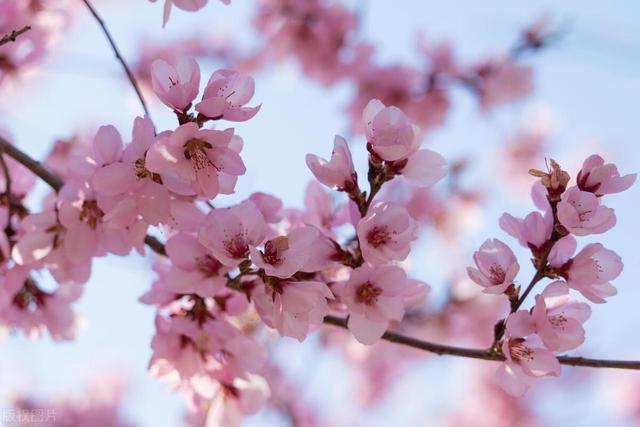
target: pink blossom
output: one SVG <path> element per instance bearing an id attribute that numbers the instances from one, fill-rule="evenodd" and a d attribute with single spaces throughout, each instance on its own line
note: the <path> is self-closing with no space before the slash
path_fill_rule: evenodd
<path id="1" fill-rule="evenodd" d="M 234 129 L 227 129 L 223 131 L 199 129 L 196 123 L 189 122 L 179 127 L 172 133 L 159 138 L 147 153 L 145 165 L 147 169 L 160 175 L 173 174 L 201 198 L 210 199 L 215 197 L 221 190 L 222 185 L 221 178 L 223 173 L 233 176 L 243 175 L 246 169 L 238 153 L 231 146 Z"/>
<path id="2" fill-rule="evenodd" d="M 229 208 L 217 209 L 210 212 L 199 232 L 199 241 L 211 251 L 214 257 L 227 266 L 234 267 L 249 257 L 251 246 L 255 247 L 261 245 L 264 240 L 267 229 L 263 216 L 252 201 L 248 200 Z"/>
<path id="3" fill-rule="evenodd" d="M 218 70 L 211 77 L 204 91 L 202 101 L 195 106 L 196 111 L 208 118 L 216 120 L 221 119 L 232 121 L 245 121 L 250 119 L 258 113 L 260 106 L 254 107 L 245 107 L 244 105 L 250 101 L 254 94 L 255 90 L 255 83 L 253 78 L 233 70 Z"/>
<path id="4" fill-rule="evenodd" d="M 335 299 L 332 293 L 325 283 L 317 281 L 292 281 L 269 278 L 266 284 L 257 286 L 253 291 L 252 296 L 257 312 L 264 323 L 277 330 L 283 336 L 288 336 L 303 341 L 306 337 L 311 326 L 317 326 L 322 324 L 324 318 L 330 311 L 327 299 Z"/>
<path id="5" fill-rule="evenodd" d="M 384 333 L 388 327 L 390 321 L 401 321 L 405 311 L 404 302 L 405 298 L 404 294 L 407 281 L 406 273 L 401 268 L 394 266 L 371 267 L 365 264 L 351 272 L 351 276 L 344 286 L 341 293 L 341 299 L 345 304 L 349 313 L 348 327 L 356 339 L 363 344 L 370 345 L 376 342 Z"/>
<path id="6" fill-rule="evenodd" d="M 345 139 L 340 136 L 335 135 L 334 146 L 330 162 L 313 154 L 307 154 L 306 159 L 307 165 L 318 181 L 327 186 L 342 191 L 350 191 L 357 186 L 357 177 L 348 144 Z"/>
<path id="7" fill-rule="evenodd" d="M 562 199 L 557 206 L 557 216 L 560 223 L 573 234 L 577 236 L 583 236 L 591 234 L 598 234 L 606 232 L 614 226 L 616 222 L 616 218 L 614 210 L 605 206 L 600 205 L 597 196 L 590 192 L 582 191 L 577 187 L 571 187 L 562 195 Z"/>
<path id="8" fill-rule="evenodd" d="M 507 233 L 518 240 L 519 244 L 524 247 L 529 248 L 534 251 L 540 251 L 551 237 L 553 225 L 553 218 L 550 212 L 547 212 L 543 215 L 538 212 L 531 212 L 523 219 L 516 218 L 505 212 L 500 218 L 499 223 L 501 228 Z"/>
<path id="9" fill-rule="evenodd" d="M 191 381 L 191 385 L 197 388 L 201 385 L 206 387 L 199 377 L 204 376 L 208 377 L 210 372 L 221 369 L 229 369 L 239 375 L 260 370 L 265 360 L 265 352 L 263 348 L 243 335 L 240 331 L 224 320 L 208 320 L 200 322 L 186 316 L 173 316 L 169 318 L 156 316 L 156 332 L 151 345 L 153 353 L 150 363 L 150 371 L 154 376 L 163 377 L 178 374 L 181 379 Z"/>
<path id="10" fill-rule="evenodd" d="M 563 237 L 556 242 L 551 249 L 549 253 L 548 260 L 549 264 L 554 267 L 561 268 L 565 263 L 571 259 L 577 248 L 577 240 L 570 234 Z"/>
<path id="11" fill-rule="evenodd" d="M 152 88 L 160 100 L 168 107 L 180 113 L 186 113 L 192 102 L 198 94 L 200 81 L 200 70 L 196 61 L 191 58 L 184 58 L 174 65 L 172 65 L 161 59 L 155 60 L 151 65 Z"/>
<path id="12" fill-rule="evenodd" d="M 381 158 L 388 161 L 399 161 L 407 158 L 419 148 L 420 144 L 419 129 L 411 124 L 409 120 L 399 108 L 392 106 L 387 107 L 380 100 L 374 99 L 368 103 L 363 112 L 363 121 L 365 125 L 367 141 L 373 151 Z"/>
<path id="13" fill-rule="evenodd" d="M 409 157 L 406 166 L 403 167 L 400 172 L 406 179 L 415 184 L 423 187 L 430 186 L 434 184 L 447 175 L 447 163 L 443 156 L 436 152 L 427 149 L 423 149 L 416 152 Z"/>
<path id="14" fill-rule="evenodd" d="M 479 250 L 474 253 L 473 257 L 477 268 L 467 267 L 467 272 L 470 278 L 476 283 L 485 288 L 484 293 L 497 294 L 503 293 L 513 282 L 519 270 L 519 265 L 515 256 L 510 248 L 500 240 L 496 239 L 488 239 L 482 245 Z"/>
<path id="15" fill-rule="evenodd" d="M 304 267 L 308 260 L 311 254 L 311 249 L 313 245 L 317 244 L 320 232 L 317 228 L 310 226 L 292 229 L 287 236 L 280 236 L 266 242 L 262 251 L 253 246 L 250 248 L 251 258 L 254 264 L 259 268 L 264 269 L 267 275 L 282 278 L 289 278 L 299 271 L 306 271 Z"/>
<path id="16" fill-rule="evenodd" d="M 614 295 L 618 292 L 609 282 L 619 276 L 623 269 L 623 264 L 621 258 L 614 251 L 604 248 L 602 244 L 598 243 L 593 243 L 584 247 L 564 268 L 566 271 L 567 282 L 570 287 L 577 290 L 586 298 L 595 303 L 604 303 L 606 298 Z"/>
<path id="17" fill-rule="evenodd" d="M 272 224 L 280 222 L 283 217 L 283 202 L 277 197 L 261 192 L 257 192 L 252 194 L 249 198 L 256 206 L 263 216 L 266 222 Z"/>
<path id="18" fill-rule="evenodd" d="M 560 352 L 571 350 L 578 347 L 584 342 L 585 334 L 583 324 L 590 316 L 591 310 L 588 304 L 570 300 L 568 284 L 561 281 L 554 281 L 546 287 L 540 295 L 536 295 L 535 299 L 536 303 L 532 312 L 532 317 L 535 323 L 536 331 L 547 348 L 553 351 Z"/>
<path id="19" fill-rule="evenodd" d="M 244 418 L 257 412 L 265 405 L 271 393 L 268 382 L 262 377 L 254 374 L 249 374 L 243 377 L 228 378 L 230 379 L 217 377 L 219 386 L 215 392 L 207 413 L 206 423 L 206 427 L 236 427 L 241 424 Z"/>
<path id="20" fill-rule="evenodd" d="M 519 311 L 508 316 L 506 324 L 506 332 L 503 342 L 502 351 L 506 359 L 496 372 L 496 378 L 500 386 L 509 394 L 516 396 L 524 394 L 535 378 L 546 376 L 560 376 L 560 365 L 558 360 L 551 351 L 544 347 L 539 337 L 534 334 L 535 330 L 533 320 L 527 311 Z"/>
<path id="21" fill-rule="evenodd" d="M 193 12 L 201 9 L 207 4 L 208 0 L 165 0 L 164 6 L 163 21 L 163 28 L 166 24 L 170 18 L 172 6 L 174 5 L 180 9 Z M 231 0 L 223 0 L 224 4 L 228 4 Z M 149 0 L 154 3 L 158 0 Z"/>
<path id="22" fill-rule="evenodd" d="M 178 294 L 196 294 L 206 298 L 212 296 L 225 287 L 227 280 L 224 275 L 228 270 L 217 260 L 209 252 L 198 240 L 195 236 L 183 233 L 178 233 L 170 238 L 165 245 L 167 254 L 174 266 L 164 276 L 168 291 Z"/>
<path id="23" fill-rule="evenodd" d="M 361 219 L 357 226 L 357 233 L 363 257 L 367 263 L 378 265 L 393 261 L 402 261 L 409 255 L 411 242 L 417 238 L 417 225 L 404 207 L 384 202 L 380 202 L 371 209 L 365 217 Z"/>
<path id="24" fill-rule="evenodd" d="M 147 169 L 145 160 L 147 152 L 155 141 L 155 136 L 152 122 L 147 118 L 137 117 L 134 123 L 132 142 L 124 149 L 121 159 L 114 158 L 112 162 L 108 162 L 97 169 L 91 178 L 91 182 L 96 193 L 109 197 L 114 197 L 110 212 L 106 212 L 109 220 L 121 223 L 128 223 L 127 219 L 122 216 L 125 212 L 136 217 L 140 216 L 148 223 L 154 225 L 167 222 L 170 214 L 170 194 L 168 190 L 163 184 L 162 176 Z M 118 144 L 122 146 L 121 139 Z"/>
<path id="25" fill-rule="evenodd" d="M 491 58 L 474 67 L 473 71 L 475 75 L 470 82 L 476 90 L 478 94 L 480 104 L 483 110 L 488 110 L 494 107 L 513 101 L 530 93 L 533 90 L 532 71 L 531 67 L 515 64 L 510 58 Z"/>
<path id="26" fill-rule="evenodd" d="M 637 174 L 629 174 L 621 177 L 615 165 L 611 163 L 606 164 L 603 158 L 595 154 L 586 159 L 576 178 L 578 188 L 583 191 L 592 192 L 597 196 L 601 196 L 607 194 L 618 193 L 626 190 L 636 181 Z"/>

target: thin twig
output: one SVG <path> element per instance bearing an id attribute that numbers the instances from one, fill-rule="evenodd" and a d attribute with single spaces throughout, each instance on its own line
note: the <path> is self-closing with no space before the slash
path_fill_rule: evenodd
<path id="1" fill-rule="evenodd" d="M 395 332 L 387 331 L 382 337 L 383 340 L 401 345 L 433 353 L 439 355 L 447 355 L 492 361 L 505 361 L 503 354 L 489 350 L 465 348 L 446 345 L 429 342 L 406 336 Z M 640 370 L 640 361 L 628 361 L 597 359 L 567 356 L 558 356 L 559 364 L 574 366 L 636 370 Z M 324 323 L 347 329 L 347 320 L 336 316 L 325 316 Z"/>
<path id="2" fill-rule="evenodd" d="M 144 111 L 146 116 L 150 118 L 150 113 L 136 79 L 119 50 L 104 21 L 97 12 L 88 0 L 81 0 L 86 5 L 90 12 L 99 24 L 111 47 L 117 59 L 122 66 L 131 84 L 135 91 Z"/>
<path id="3" fill-rule="evenodd" d="M 23 34 L 30 30 L 31 30 L 31 26 L 26 26 L 22 27 L 21 29 L 12 31 L 11 33 L 4 36 L 0 39 L 0 46 L 11 42 L 15 42 L 18 37 Z"/>
<path id="4" fill-rule="evenodd" d="M 60 178 L 49 171 L 39 162 L 35 160 L 4 139 L 0 137 L 0 150 L 20 163 L 48 184 L 52 188 L 57 191 L 62 187 L 64 183 Z"/>
<path id="5" fill-rule="evenodd" d="M 421 340 L 390 331 L 386 331 L 382 338 L 383 340 L 440 355 L 450 355 L 469 358 L 493 361 L 504 361 L 504 356 L 496 351 L 466 348 L 444 345 Z M 62 180 L 51 173 L 38 162 L 0 137 L 0 149 L 13 158 L 46 182 L 57 191 L 63 184 Z M 582 357 L 558 356 L 560 363 L 566 365 L 600 368 L 610 368 L 640 370 L 640 361 L 626 361 L 584 358 Z M 147 235 L 144 241 L 152 250 L 161 255 L 166 254 L 164 245 L 155 237 Z M 339 317 L 331 316 L 324 317 L 324 323 L 347 329 L 347 320 Z"/>

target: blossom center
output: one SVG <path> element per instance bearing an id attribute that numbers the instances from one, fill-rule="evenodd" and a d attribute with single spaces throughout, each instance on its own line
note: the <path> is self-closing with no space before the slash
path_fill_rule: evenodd
<path id="1" fill-rule="evenodd" d="M 280 236 L 265 243 L 263 255 L 263 260 L 267 263 L 274 266 L 281 264 L 284 260 L 283 256 L 283 252 L 286 251 L 289 247 L 288 239 L 284 236 Z"/>
<path id="2" fill-rule="evenodd" d="M 391 238 L 391 234 L 386 226 L 377 226 L 371 229 L 367 235 L 367 242 L 375 248 L 377 248 L 389 242 Z"/>
<path id="3" fill-rule="evenodd" d="M 533 351 L 524 345 L 524 339 L 520 338 L 515 339 L 511 339 L 509 343 L 509 348 L 511 355 L 514 360 L 521 361 L 533 361 Z"/>
<path id="4" fill-rule="evenodd" d="M 382 289 L 381 289 L 368 281 L 360 286 L 356 289 L 356 301 L 363 304 L 368 305 L 373 305 L 377 300 L 378 296 L 382 293 Z"/>
<path id="5" fill-rule="evenodd" d="M 249 254 L 249 249 L 247 241 L 243 233 L 239 233 L 224 241 L 224 245 L 225 249 L 229 255 L 233 258 L 240 259 L 246 258 Z"/>
<path id="6" fill-rule="evenodd" d="M 506 277 L 506 273 L 502 267 L 502 266 L 493 263 L 489 269 L 489 273 L 492 281 L 495 285 L 501 284 L 505 281 Z"/>
<path id="7" fill-rule="evenodd" d="M 552 316 L 549 317 L 549 321 L 553 327 L 557 328 L 564 329 L 564 325 L 567 321 L 567 319 L 564 315 L 560 314 Z"/>
<path id="8" fill-rule="evenodd" d="M 80 220 L 86 223 L 93 229 L 95 229 L 104 216 L 104 212 L 98 207 L 97 201 L 93 200 L 89 201 L 85 201 L 83 202 L 80 214 Z"/>
<path id="9" fill-rule="evenodd" d="M 212 277 L 218 275 L 220 269 L 222 265 L 220 262 L 210 255 L 207 254 L 203 256 L 196 259 L 196 265 L 198 270 L 206 277 Z"/>
<path id="10" fill-rule="evenodd" d="M 187 141 L 184 146 L 184 155 L 186 159 L 191 160 L 192 167 L 196 171 L 208 168 L 210 166 L 217 168 L 211 161 L 207 155 L 206 150 L 212 148 L 211 144 L 205 141 L 195 138 L 194 138 Z"/>

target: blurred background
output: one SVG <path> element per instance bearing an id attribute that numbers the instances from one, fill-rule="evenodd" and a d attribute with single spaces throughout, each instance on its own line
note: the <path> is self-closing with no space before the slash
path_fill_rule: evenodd
<path id="1" fill-rule="evenodd" d="M 490 111 L 480 111 L 472 94 L 463 88 L 453 88 L 446 124 L 429 131 L 425 144 L 452 162 L 466 160 L 468 165 L 457 184 L 471 192 L 482 190 L 482 203 L 467 206 L 453 227 L 459 238 L 451 240 L 437 232 L 424 232 L 410 265 L 413 276 L 432 285 L 429 305 L 435 310 L 451 292 L 450 277 L 471 262 L 471 254 L 488 236 L 514 243 L 496 224 L 503 211 L 522 217 L 533 208 L 528 197 L 527 169 L 509 170 L 509 144 L 523 129 L 545 137 L 536 167 L 545 170 L 544 157 L 554 158 L 574 175 L 587 155 L 597 153 L 617 164 L 621 172 L 640 171 L 640 31 L 640 4 L 633 0 L 610 3 L 593 0 L 517 2 L 505 1 L 406 1 L 384 2 L 359 0 L 344 3 L 361 19 L 357 35 L 375 45 L 377 62 L 419 65 L 423 60 L 416 48 L 416 36 L 423 33 L 428 40 L 450 41 L 459 60 L 470 63 L 509 50 L 522 30 L 543 15 L 562 33 L 558 41 L 521 61 L 533 67 L 534 90 L 530 95 Z M 5 407 L 16 393 L 45 397 L 82 392 L 88 380 L 103 384 L 105 375 L 120 377 L 125 390 L 123 405 L 126 417 L 138 426 L 181 426 L 184 412 L 183 399 L 147 374 L 155 309 L 137 302 L 153 280 L 150 259 L 133 255 L 125 259 L 111 256 L 94 261 L 94 273 L 76 307 L 83 320 L 83 331 L 74 342 L 54 343 L 47 337 L 34 343 L 21 335 L 8 336 L 0 346 L 0 405 Z M 490 362 L 457 360 L 412 352 L 386 393 L 371 407 L 364 407 L 359 375 L 340 353 L 322 348 L 320 334 L 311 335 L 303 344 L 287 338 L 280 340 L 270 355 L 296 386 L 300 397 L 314 407 L 328 426 L 369 426 L 498 425 L 478 419 L 477 423 L 454 421 L 461 412 L 514 410 L 496 403 L 498 388 L 475 393 L 477 377 L 490 377 L 496 366 Z M 99 125 L 112 124 L 129 136 L 134 117 L 143 112 L 97 25 L 80 3 L 73 8 L 67 29 L 46 60 L 28 80 L 0 94 L 0 127 L 29 154 L 43 159 L 55 140 L 78 134 L 90 139 Z M 307 78 L 294 60 L 281 60 L 256 72 L 256 101 L 263 105 L 255 119 L 235 126 L 246 143 L 242 155 L 249 172 L 239 180 L 236 195 L 222 197 L 216 204 L 229 204 L 260 190 L 280 197 L 287 206 L 302 207 L 307 183 L 313 178 L 303 161 L 306 152 L 329 156 L 335 134 L 345 135 L 354 148 L 363 176 L 366 163 L 363 136 L 351 133 L 351 119 L 346 110 L 355 90 L 348 81 L 326 86 Z M 531 417 L 500 425 L 527 425 L 562 426 L 639 426 L 640 418 L 632 416 L 640 405 L 640 372 L 564 367 L 561 380 L 541 380 L 522 401 Z M 146 51 L 141 40 L 157 46 L 199 33 L 205 43 L 228 39 L 247 49 L 259 42 L 250 22 L 256 7 L 255 2 L 235 0 L 229 7 L 214 1 L 196 14 L 175 10 L 165 29 L 161 28 L 162 6 L 144 1 L 94 1 L 127 59 L 133 64 Z M 587 342 L 573 354 L 602 358 L 639 359 L 640 253 L 637 249 L 640 188 L 637 184 L 622 196 L 611 196 L 606 203 L 617 211 L 618 226 L 597 240 L 622 255 L 626 269 L 615 282 L 620 294 L 594 309 L 587 326 Z M 289 426 L 292 421 L 274 411 L 264 411 L 246 421 L 247 426 Z M 157 129 L 174 128 L 175 118 L 146 91 Z M 203 84 L 220 62 L 201 60 Z M 517 253 L 525 277 L 531 272 L 524 249 Z M 377 371 L 389 368 L 370 366 L 374 379 Z"/>

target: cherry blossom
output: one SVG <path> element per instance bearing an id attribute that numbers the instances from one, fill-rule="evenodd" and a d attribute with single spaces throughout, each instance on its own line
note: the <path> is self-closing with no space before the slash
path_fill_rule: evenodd
<path id="1" fill-rule="evenodd" d="M 171 190 L 181 193 L 185 187 L 190 189 L 187 193 L 196 194 L 199 198 L 209 199 L 214 198 L 221 190 L 223 176 L 236 176 L 243 175 L 246 170 L 244 164 L 237 151 L 232 148 L 233 129 L 219 130 L 213 130 L 199 129 L 196 123 L 189 122 L 178 127 L 174 132 L 160 136 L 156 142 L 147 153 L 145 161 L 145 167 L 152 172 L 160 174 L 173 174 L 178 180 L 182 187 L 172 187 Z"/>
<path id="2" fill-rule="evenodd" d="M 345 284 L 341 294 L 341 299 L 345 304 L 349 313 L 348 327 L 358 341 L 368 345 L 375 343 L 383 334 L 392 320 L 400 321 L 405 313 L 403 293 L 407 280 L 405 272 L 400 267 L 391 266 L 371 267 L 366 264 L 352 271 L 349 279 Z"/>
<path id="3" fill-rule="evenodd" d="M 312 154 L 307 154 L 306 159 L 307 165 L 318 181 L 330 188 L 348 192 L 357 187 L 357 177 L 348 144 L 344 138 L 336 135 L 331 160 L 329 161 Z"/>
<path id="4" fill-rule="evenodd" d="M 249 257 L 251 247 L 262 245 L 266 235 L 266 224 L 263 216 L 254 203 L 250 199 L 230 208 L 216 209 L 210 212 L 199 232 L 199 241 L 210 250 L 214 257 L 227 266 L 234 267 Z"/>
<path id="5" fill-rule="evenodd" d="M 503 342 L 502 351 L 505 356 L 506 360 L 496 371 L 496 378 L 501 387 L 508 393 L 515 396 L 519 396 L 523 394 L 536 378 L 544 376 L 560 376 L 560 364 L 552 352 L 545 348 L 538 336 L 534 334 L 534 324 L 530 314 L 525 311 L 519 311 L 510 315 L 506 323 L 506 336 Z"/>
<path id="6" fill-rule="evenodd" d="M 160 100 L 167 106 L 172 109 L 184 114 L 198 94 L 200 81 L 200 70 L 199 66 L 195 60 L 184 58 L 174 65 L 172 65 L 161 59 L 155 60 L 151 65 L 151 74 L 153 90 Z M 167 4 L 171 4 L 171 0 L 167 0 Z"/>
<path id="7" fill-rule="evenodd" d="M 484 293 L 497 294 L 505 292 L 509 286 L 511 286 L 519 270 L 519 265 L 511 249 L 501 241 L 497 239 L 487 239 L 481 246 L 479 250 L 474 253 L 473 257 L 477 268 L 471 267 L 467 267 L 467 273 L 473 281 L 484 288 Z"/>
<path id="8" fill-rule="evenodd" d="M 369 263 L 375 265 L 383 264 L 393 260 L 402 261 L 409 255 L 411 242 L 417 238 L 417 225 L 404 207 L 382 202 L 375 205 L 364 218 L 359 221 L 357 228 L 357 235 L 360 242 L 363 258 Z"/>
<path id="9" fill-rule="evenodd" d="M 571 260 L 563 267 L 567 280 L 568 285 L 572 288 L 578 291 L 589 300 L 595 303 L 604 303 L 606 298 L 617 294 L 617 291 L 609 282 L 619 276 L 623 268 L 623 264 L 620 257 L 614 251 L 607 249 L 600 243 L 593 243 L 586 246 Z"/>
<path id="10" fill-rule="evenodd" d="M 576 187 L 572 187 L 565 192 L 558 206 L 558 219 L 563 226 L 576 236 L 583 236 L 591 234 L 598 234 L 606 232 L 615 225 L 616 219 L 614 210 L 605 206 L 600 205 L 598 198 L 592 193 L 583 191 Z"/>
<path id="11" fill-rule="evenodd" d="M 578 188 L 583 191 L 592 192 L 597 196 L 601 196 L 607 194 L 617 193 L 627 190 L 635 181 L 638 174 L 629 174 L 621 177 L 616 166 L 611 163 L 605 164 L 604 158 L 594 154 L 586 159 L 576 178 Z"/>
<path id="12" fill-rule="evenodd" d="M 569 288 L 567 284 L 561 281 L 555 281 L 547 286 L 541 294 L 535 297 L 536 303 L 532 311 L 532 315 L 537 333 L 547 348 L 553 351 L 561 352 L 571 350 L 581 345 L 585 339 L 584 323 L 590 316 L 591 310 L 588 304 L 572 301 L 569 296 Z"/>
<path id="13" fill-rule="evenodd" d="M 258 113 L 260 106 L 254 107 L 245 107 L 244 105 L 250 101 L 254 94 L 255 88 L 255 83 L 252 77 L 242 74 L 234 70 L 218 70 L 212 75 L 205 88 L 202 101 L 195 105 L 195 109 L 205 117 L 216 120 L 221 119 L 232 121 L 245 121 L 250 119 Z"/>
<path id="14" fill-rule="evenodd" d="M 327 299 L 334 299 L 333 293 L 324 283 L 316 281 L 302 281 L 284 280 L 273 277 L 267 277 L 264 284 L 258 284 L 252 295 L 257 312 L 265 324 L 276 329 L 283 336 L 293 337 L 300 341 L 305 339 L 311 326 L 317 326 L 322 324 L 324 318 L 330 311 Z"/>
<path id="15" fill-rule="evenodd" d="M 387 107 L 381 101 L 374 99 L 368 103 L 363 112 L 363 121 L 365 125 L 367 141 L 374 153 L 384 160 L 391 161 L 397 161 L 406 159 L 420 147 L 419 129 L 413 125 L 405 115 L 399 108 L 392 106 Z"/>

